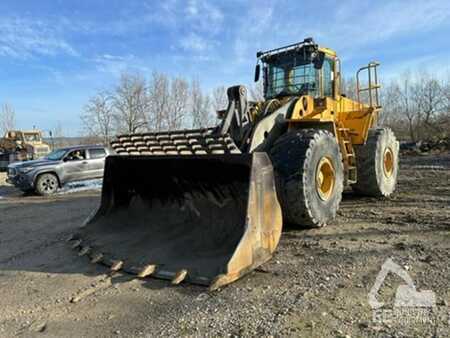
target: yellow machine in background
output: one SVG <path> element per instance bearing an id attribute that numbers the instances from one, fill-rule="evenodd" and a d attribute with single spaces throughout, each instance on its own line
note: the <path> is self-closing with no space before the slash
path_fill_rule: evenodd
<path id="1" fill-rule="evenodd" d="M 116 270 L 123 269 L 141 277 L 152 276 L 171 280 L 175 285 L 184 280 L 217 288 L 233 281 L 270 259 L 278 243 L 283 223 L 303 227 L 320 227 L 332 222 L 338 209 L 344 186 L 351 186 L 357 193 L 374 196 L 389 196 L 395 189 L 398 167 L 398 143 L 389 128 L 374 128 L 380 109 L 377 78 L 377 63 L 371 63 L 357 72 L 357 101 L 351 100 L 341 93 L 341 75 L 339 59 L 332 50 L 320 47 L 310 38 L 300 43 L 257 54 L 258 62 L 254 79 L 259 80 L 262 65 L 265 101 L 261 102 L 248 102 L 244 86 L 229 87 L 227 110 L 218 113 L 222 122 L 216 128 L 122 135 L 111 143 L 118 155 L 107 157 L 101 205 L 86 222 L 81 231 L 72 238 L 74 248 L 80 249 L 80 254 L 88 254 L 93 262 L 101 262 Z M 368 74 L 367 85 L 362 89 L 360 78 L 364 71 Z"/>
<path id="2" fill-rule="evenodd" d="M 6 169 L 10 162 L 37 159 L 49 154 L 50 150 L 50 146 L 42 140 L 42 132 L 38 130 L 23 131 L 21 130 L 10 130 L 5 133 L 4 138 L 0 137 L 0 170 Z"/>

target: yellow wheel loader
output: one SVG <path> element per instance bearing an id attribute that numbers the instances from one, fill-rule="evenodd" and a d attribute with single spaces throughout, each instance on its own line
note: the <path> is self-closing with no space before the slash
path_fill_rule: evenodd
<path id="1" fill-rule="evenodd" d="M 340 62 L 335 52 L 319 46 L 309 37 L 303 42 L 257 54 L 256 81 L 263 72 L 265 101 L 261 102 L 248 102 L 244 86 L 230 87 L 227 92 L 229 101 L 227 109 L 217 113 L 222 121 L 216 128 L 121 135 L 111 144 L 117 154 L 107 158 L 100 206 L 86 221 L 80 232 L 71 238 L 72 246 L 95 262 L 103 263 L 115 271 L 121 269 L 142 277 L 151 276 L 171 280 L 174 285 L 184 281 L 208 286 L 215 289 L 234 281 L 271 258 L 278 244 L 283 223 L 301 227 L 321 227 L 331 222 L 336 215 L 344 187 L 351 186 L 356 193 L 373 196 L 390 196 L 395 188 L 398 170 L 398 143 L 390 128 L 375 128 L 380 107 L 378 95 L 377 64 L 373 62 L 357 72 L 357 100 L 351 100 L 341 93 L 341 77 Z M 369 79 L 359 81 L 365 72 Z"/>

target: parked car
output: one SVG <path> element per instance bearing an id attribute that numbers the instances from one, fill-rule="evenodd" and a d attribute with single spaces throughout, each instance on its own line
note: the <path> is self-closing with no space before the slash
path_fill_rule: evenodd
<path id="1" fill-rule="evenodd" d="M 8 166 L 8 173 L 7 182 L 12 184 L 25 192 L 34 191 L 41 195 L 49 195 L 53 194 L 66 183 L 103 177 L 105 159 L 111 152 L 107 147 L 96 145 L 90 145 L 86 146 L 76 146 L 58 149 L 52 152 L 42 159 L 30 161 L 13 163 Z"/>

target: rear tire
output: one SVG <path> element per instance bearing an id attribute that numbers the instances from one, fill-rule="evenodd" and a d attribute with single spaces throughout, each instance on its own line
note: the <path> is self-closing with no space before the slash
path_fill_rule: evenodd
<path id="1" fill-rule="evenodd" d="M 399 158 L 399 144 L 394 134 L 390 128 L 379 128 L 375 129 L 369 129 L 368 138 L 365 145 L 358 145 L 354 146 L 356 155 L 357 169 L 357 183 L 351 186 L 355 192 L 362 195 L 378 197 L 385 197 L 389 196 L 394 192 L 397 182 Z"/>
<path id="2" fill-rule="evenodd" d="M 53 194 L 57 191 L 59 186 L 59 182 L 57 176 L 53 174 L 49 173 L 45 173 L 38 176 L 35 183 L 35 189 L 38 194 L 44 196 L 52 195 Z"/>
<path id="3" fill-rule="evenodd" d="M 298 227 L 320 227 L 325 225 L 335 218 L 342 197 L 343 185 L 343 168 L 342 159 L 339 147 L 333 134 L 325 130 L 305 129 L 285 134 L 279 138 L 270 151 L 270 155 L 276 174 L 278 187 L 277 188 L 278 196 L 282 205 L 284 221 Z"/>

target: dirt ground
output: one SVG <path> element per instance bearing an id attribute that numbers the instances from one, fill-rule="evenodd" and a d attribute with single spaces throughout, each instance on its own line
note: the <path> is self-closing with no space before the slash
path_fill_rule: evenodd
<path id="1" fill-rule="evenodd" d="M 219 291 L 210 293 L 203 287 L 185 284 L 174 287 L 167 282 L 155 279 L 138 280 L 121 273 L 108 278 L 106 268 L 89 263 L 87 258 L 78 256 L 64 240 L 84 221 L 99 200 L 99 191 L 85 191 L 48 198 L 25 196 L 0 181 L 0 276 L 0 336 L 53 336 L 228 336 L 377 337 L 446 337 L 450 336 L 450 323 L 448 318 L 450 293 L 450 154 L 435 156 L 429 155 L 403 158 L 397 194 L 389 199 L 359 198 L 349 192 L 345 194 L 337 220 L 333 224 L 322 229 L 305 230 L 285 229 L 275 257 L 255 272 Z M 408 320 L 403 317 L 390 323 L 375 321 L 367 297 L 383 264 L 390 257 L 412 277 L 418 290 L 432 290 L 436 296 L 436 305 L 427 315 L 430 321 Z M 381 287 L 378 298 L 391 305 L 397 287 L 406 282 L 390 273 Z"/>

